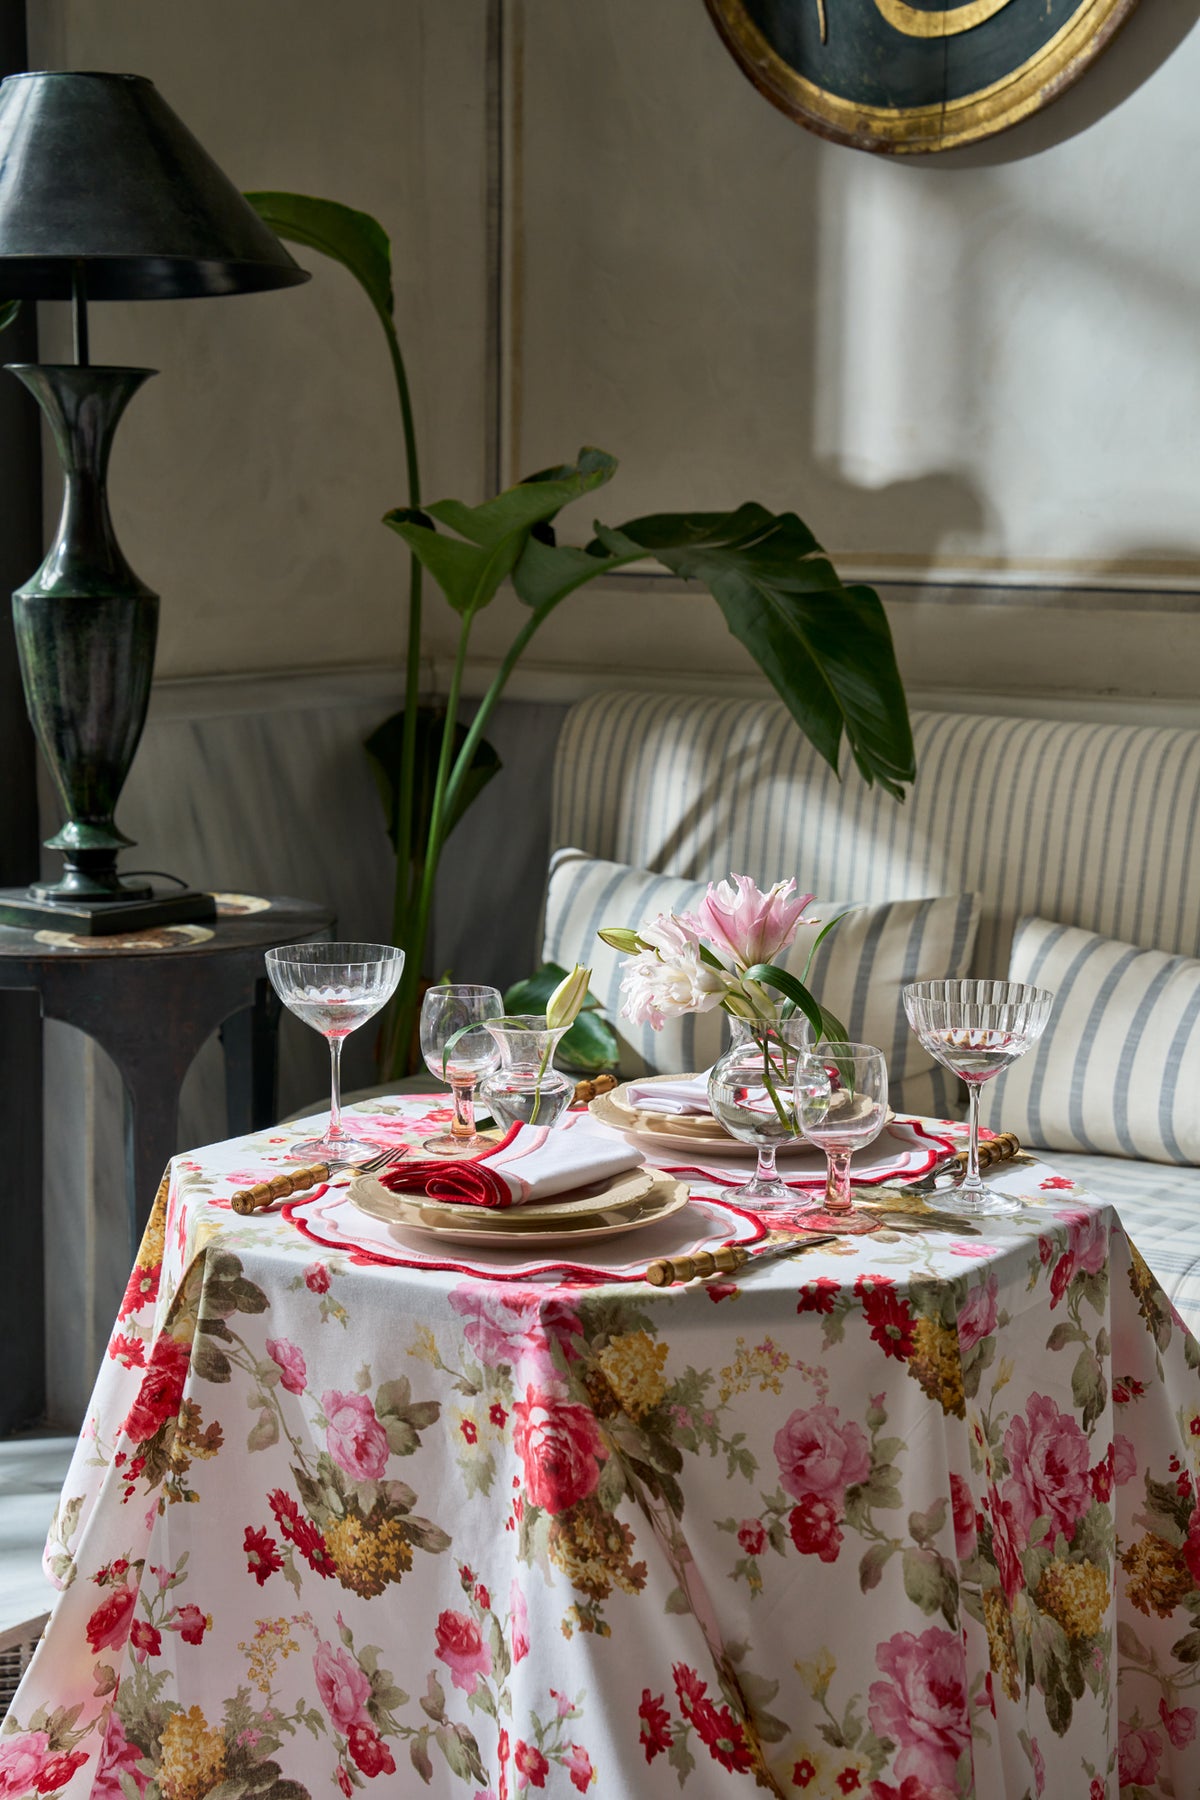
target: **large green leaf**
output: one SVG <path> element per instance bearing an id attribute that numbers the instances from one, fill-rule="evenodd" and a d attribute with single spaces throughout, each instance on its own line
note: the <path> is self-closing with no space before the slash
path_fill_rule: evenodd
<path id="1" fill-rule="evenodd" d="M 598 1011 L 596 997 L 589 992 L 582 1012 L 560 1042 L 555 1060 L 562 1068 L 588 1075 L 614 1069 L 620 1056 L 616 1033 Z M 543 965 L 534 974 L 510 987 L 504 995 L 505 1014 L 544 1014 L 547 1001 L 568 972 L 560 966 L 551 962 Z"/>
<path id="2" fill-rule="evenodd" d="M 21 300 L 10 300 L 8 301 L 0 301 L 0 332 L 8 327 L 16 318 L 20 312 Z"/>
<path id="3" fill-rule="evenodd" d="M 513 585 L 520 599 L 534 610 L 555 604 L 583 584 L 622 565 L 628 559 L 606 554 L 598 547 L 594 550 L 555 544 L 551 528 L 531 532 L 513 572 Z"/>
<path id="4" fill-rule="evenodd" d="M 641 518 L 615 529 L 596 524 L 597 542 L 609 556 L 626 561 L 649 554 L 682 578 L 701 580 L 717 599 L 731 632 L 747 647 L 819 753 L 837 770 L 843 730 L 862 775 L 902 799 L 902 783 L 913 780 L 915 763 L 907 709 L 886 617 L 877 594 L 865 586 L 845 587 L 808 528 L 793 514 L 774 515 L 754 503 L 727 514 L 663 515 Z"/>
<path id="5" fill-rule="evenodd" d="M 428 842 L 436 774 L 446 714 L 432 707 L 420 707 L 417 716 L 413 797 L 413 850 L 420 858 Z M 364 742 L 383 805 L 389 834 L 398 853 L 408 855 L 408 847 L 399 845 L 400 791 L 405 713 L 401 711 L 390 716 Z M 481 740 L 476 747 L 470 764 L 444 823 L 447 836 L 502 766 L 494 747 Z M 456 724 L 453 749 L 456 755 L 466 737 L 466 727 Z"/>
<path id="6" fill-rule="evenodd" d="M 341 263 L 360 282 L 378 312 L 390 322 L 393 314 L 393 293 L 391 277 L 391 246 L 387 234 L 372 216 L 332 201 L 294 193 L 261 191 L 246 193 L 244 197 L 277 236 L 315 250 Z"/>
<path id="7" fill-rule="evenodd" d="M 432 576 L 456 611 L 468 619 L 490 602 L 523 553 L 533 527 L 544 525 L 566 504 L 610 480 L 617 464 L 607 453 L 584 448 L 576 463 L 536 474 L 476 508 L 450 499 L 422 509 L 402 508 L 388 512 L 384 521 L 401 535 Z M 459 535 L 450 537 L 436 530 L 435 519 Z"/>

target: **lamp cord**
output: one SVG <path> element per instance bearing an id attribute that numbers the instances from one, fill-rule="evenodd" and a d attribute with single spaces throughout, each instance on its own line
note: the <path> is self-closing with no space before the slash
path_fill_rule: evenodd
<path id="1" fill-rule="evenodd" d="M 130 870 L 121 869 L 122 878 L 150 877 L 157 877 L 172 883 L 182 889 L 188 889 L 190 885 L 187 881 L 168 872 L 148 869 Z"/>

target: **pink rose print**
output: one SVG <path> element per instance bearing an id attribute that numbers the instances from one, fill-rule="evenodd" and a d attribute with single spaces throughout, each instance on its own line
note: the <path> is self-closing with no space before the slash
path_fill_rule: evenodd
<path id="1" fill-rule="evenodd" d="M 327 1715 L 345 1735 L 356 1722 L 366 1719 L 365 1704 L 371 1693 L 370 1681 L 354 1659 L 343 1649 L 334 1649 L 322 1640 L 312 1662 L 318 1687 Z"/>
<path id="2" fill-rule="evenodd" d="M 804 1495 L 789 1517 L 789 1529 L 794 1545 L 803 1554 L 815 1554 L 825 1563 L 835 1562 L 843 1540 L 842 1534 L 838 1527 L 841 1515 L 840 1508 L 827 1498 L 811 1493 Z"/>
<path id="3" fill-rule="evenodd" d="M 933 1626 L 918 1637 L 904 1631 L 878 1647 L 875 1660 L 881 1673 L 890 1679 L 870 1686 L 868 1716 L 876 1735 L 890 1737 L 899 1745 L 894 1767 L 896 1775 L 957 1792 L 956 1762 L 971 1742 L 963 1648 L 959 1637 Z"/>
<path id="4" fill-rule="evenodd" d="M 319 1262 L 311 1265 L 304 1271 L 304 1282 L 308 1289 L 315 1294 L 322 1295 L 328 1292 L 330 1284 L 330 1280 L 327 1268 Z"/>
<path id="5" fill-rule="evenodd" d="M 960 1350 L 965 1354 L 982 1340 L 990 1336 L 996 1330 L 998 1285 L 996 1274 L 992 1271 L 983 1284 L 971 1290 L 958 1314 L 957 1327 Z"/>
<path id="6" fill-rule="evenodd" d="M 1149 1788 L 1156 1783 L 1163 1746 L 1155 1731 L 1149 1728 L 1134 1728 L 1121 1720 L 1119 1727 L 1118 1777 L 1121 1787 L 1134 1783 Z"/>
<path id="7" fill-rule="evenodd" d="M 173 1619 L 174 1624 L 184 1642 L 194 1645 L 201 1643 L 205 1631 L 211 1624 L 211 1618 L 203 1613 L 197 1605 L 190 1603 L 178 1608 Z"/>
<path id="8" fill-rule="evenodd" d="M 1036 1738 L 1031 1743 L 1031 1757 L 1034 1773 L 1036 1794 L 1040 1797 L 1043 1793 L 1045 1784 L 1045 1767 L 1044 1758 Z"/>
<path id="9" fill-rule="evenodd" d="M 1002 1491 L 1025 1541 L 1036 1517 L 1048 1517 L 1052 1537 L 1061 1532 L 1067 1539 L 1091 1502 L 1088 1441 L 1071 1415 L 1060 1412 L 1053 1399 L 1034 1393 L 1029 1399 L 1025 1417 L 1015 1416 L 1005 1433 L 1004 1447 L 1012 1472 Z"/>
<path id="10" fill-rule="evenodd" d="M 371 1779 L 382 1774 L 395 1774 L 396 1765 L 390 1748 L 370 1724 L 360 1721 L 352 1725 L 348 1733 L 348 1745 L 350 1756 L 361 1772 Z"/>
<path id="11" fill-rule="evenodd" d="M 563 1765 L 569 1772 L 571 1781 L 580 1793 L 584 1793 L 595 1778 L 595 1771 L 588 1754 L 582 1746 L 572 1743 L 562 1759 Z"/>
<path id="12" fill-rule="evenodd" d="M 527 1609 L 524 1596 L 515 1576 L 510 1587 L 511 1636 L 512 1660 L 514 1665 L 528 1655 L 530 1646 Z"/>
<path id="13" fill-rule="evenodd" d="M 1193 1741 L 1196 1735 L 1197 1714 L 1195 1709 L 1185 1706 L 1172 1710 L 1167 1708 L 1165 1699 L 1159 1698 L 1159 1715 L 1172 1745 L 1176 1748 L 1184 1748 Z"/>
<path id="14" fill-rule="evenodd" d="M 764 1527 L 758 1519 L 747 1519 L 738 1527 L 737 1540 L 740 1546 L 749 1556 L 760 1556 L 766 1547 L 767 1535 Z"/>
<path id="15" fill-rule="evenodd" d="M 468 1615 L 447 1610 L 439 1615 L 436 1631 L 437 1646 L 436 1655 L 450 1669 L 454 1685 L 469 1695 L 475 1692 L 480 1676 L 488 1676 L 492 1671 L 491 1649 L 485 1644 L 475 1623 Z"/>
<path id="16" fill-rule="evenodd" d="M 1024 1575 L 1019 1553 L 1018 1538 L 1011 1504 L 993 1489 L 990 1496 L 990 1507 L 993 1529 L 993 1554 L 1006 1597 L 1010 1602 L 1024 1584 Z"/>
<path id="17" fill-rule="evenodd" d="M 91 1615 L 85 1628 L 90 1648 L 94 1654 L 104 1648 L 119 1647 L 124 1644 L 129 1634 L 129 1627 L 136 1600 L 136 1588 L 122 1587 L 113 1591 Z"/>
<path id="18" fill-rule="evenodd" d="M 40 1774 L 49 1757 L 49 1739 L 44 1731 L 13 1733 L 0 1739 L 0 1800 L 27 1800 L 36 1788 Z"/>
<path id="19" fill-rule="evenodd" d="M 120 1783 L 123 1775 L 133 1782 L 138 1793 L 144 1793 L 150 1777 L 137 1771 L 143 1757 L 140 1748 L 125 1737 L 123 1725 L 115 1708 L 110 1712 L 105 1737 L 91 1791 L 91 1800 L 125 1800 L 125 1791 Z M 3 1745 L 6 1740 L 0 1739 L 0 1769 L 3 1763 Z M 0 1796 L 4 1795 L 5 1789 L 0 1784 Z"/>
<path id="20" fill-rule="evenodd" d="M 1104 1215 L 1099 1209 L 1067 1208 L 1055 1212 L 1056 1220 L 1067 1224 L 1069 1252 L 1078 1270 L 1095 1275 L 1105 1268 L 1108 1257 L 1108 1230 Z"/>
<path id="21" fill-rule="evenodd" d="M 951 1254 L 969 1259 L 984 1260 L 993 1254 L 993 1246 L 989 1244 L 974 1243 L 967 1241 L 960 1241 L 954 1240 L 948 1246 Z"/>
<path id="22" fill-rule="evenodd" d="M 515 1403 L 514 1445 L 523 1462 L 528 1499 L 548 1512 L 559 1513 L 589 1495 L 598 1485 L 600 1463 L 608 1454 L 592 1411 L 583 1405 L 558 1399 L 553 1393 L 528 1387 L 525 1400 Z"/>
<path id="23" fill-rule="evenodd" d="M 582 1338 L 582 1325 L 577 1312 L 561 1295 L 530 1289 L 473 1284 L 457 1287 L 449 1296 L 451 1305 L 466 1322 L 463 1335 L 484 1366 L 509 1365 L 520 1383 L 552 1380 L 555 1370 L 552 1350 L 556 1345 L 569 1361 L 579 1356 L 576 1340 Z"/>
<path id="24" fill-rule="evenodd" d="M 386 1433 L 377 1418 L 371 1400 L 365 1395 L 328 1391 L 321 1397 L 321 1404 L 328 1423 L 326 1442 L 330 1454 L 339 1467 L 354 1480 L 378 1480 L 383 1474 L 389 1453 Z"/>
<path id="25" fill-rule="evenodd" d="M 976 1512 L 973 1498 L 968 1484 L 963 1477 L 952 1473 L 950 1477 L 952 1511 L 955 1536 L 956 1552 L 961 1561 L 973 1555 L 977 1540 Z"/>
<path id="26" fill-rule="evenodd" d="M 1134 1479 L 1137 1474 L 1137 1458 L 1135 1449 L 1130 1440 L 1121 1434 L 1117 1434 L 1113 1441 L 1113 1478 L 1116 1485 L 1121 1486 Z"/>
<path id="27" fill-rule="evenodd" d="M 870 1790 L 870 1800 L 947 1800 L 951 1791 L 941 1786 L 935 1791 L 914 1776 L 907 1776 L 899 1786 L 880 1780 L 873 1781 Z M 812 1773 L 810 1779 L 815 1779 L 816 1772 L 812 1765 L 807 1764 Z"/>
<path id="28" fill-rule="evenodd" d="M 774 1448 L 784 1489 L 797 1501 L 810 1494 L 833 1500 L 840 1512 L 844 1504 L 845 1489 L 866 1479 L 870 1471 L 869 1443 L 860 1427 L 852 1421 L 841 1425 L 836 1407 L 821 1405 L 813 1408 L 795 1411 L 776 1435 Z"/>
<path id="29" fill-rule="evenodd" d="M 307 1379 L 306 1363 L 303 1353 L 296 1345 L 285 1339 L 267 1339 L 266 1344 L 267 1353 L 281 1370 L 281 1385 L 292 1394 L 299 1395 L 304 1392 Z"/>

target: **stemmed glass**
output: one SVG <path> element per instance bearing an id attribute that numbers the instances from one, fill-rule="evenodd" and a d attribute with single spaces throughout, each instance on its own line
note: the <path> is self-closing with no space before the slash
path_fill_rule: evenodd
<path id="1" fill-rule="evenodd" d="M 875 1046 L 843 1041 L 825 1041 L 810 1049 L 799 1059 L 795 1080 L 796 1119 L 803 1136 L 827 1154 L 828 1171 L 824 1210 L 840 1233 L 857 1234 L 874 1229 L 879 1220 L 852 1205 L 849 1167 L 854 1152 L 874 1141 L 887 1119 L 888 1079 L 885 1055 Z"/>
<path id="2" fill-rule="evenodd" d="M 1017 1060 L 1040 1035 L 1048 1019 L 1053 1002 L 1052 992 L 1021 983 L 969 979 L 929 981 L 907 985 L 902 992 L 908 1020 L 923 1047 L 932 1057 L 967 1084 L 970 1103 L 969 1161 L 965 1177 L 944 1203 L 955 1212 L 977 1214 L 1019 1212 L 1021 1203 L 987 1187 L 980 1175 L 978 1161 L 979 1100 L 981 1086 Z"/>
<path id="3" fill-rule="evenodd" d="M 500 1067 L 500 1048 L 484 1023 L 503 1017 L 503 1001 L 498 989 L 486 985 L 457 983 L 432 986 L 424 996 L 420 1021 L 420 1047 L 427 1066 L 436 1079 L 449 1083 L 452 1091 L 454 1115 L 449 1132 L 425 1141 L 424 1148 L 435 1155 L 482 1151 L 489 1142 L 474 1126 L 474 1099 L 477 1082 Z"/>
<path id="4" fill-rule="evenodd" d="M 797 1135 L 793 1091 L 796 1057 L 810 1037 L 807 1019 L 799 1014 L 785 1021 L 736 1022 L 735 1041 L 709 1072 L 707 1097 L 714 1117 L 732 1137 L 756 1147 L 756 1170 L 749 1181 L 729 1194 L 729 1198 L 761 1213 L 799 1210 L 810 1204 L 805 1196 L 787 1187 L 776 1174 L 776 1155 L 781 1146 L 795 1141 Z"/>
<path id="5" fill-rule="evenodd" d="M 340 1058 L 342 1041 L 384 1007 L 397 986 L 404 966 L 405 953 L 394 946 L 360 942 L 339 942 L 285 947 L 266 951 L 267 978 L 287 1009 L 328 1039 L 331 1061 L 331 1103 L 328 1127 L 324 1135 L 289 1147 L 288 1159 L 351 1162 L 368 1159 L 378 1151 L 379 1144 L 350 1135 L 342 1125 L 340 1090 Z"/>

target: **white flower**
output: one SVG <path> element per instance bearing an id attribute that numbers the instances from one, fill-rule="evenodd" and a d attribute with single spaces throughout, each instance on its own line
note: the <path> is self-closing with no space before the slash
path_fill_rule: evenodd
<path id="1" fill-rule="evenodd" d="M 652 951 L 644 952 L 626 962 L 622 980 L 623 1014 L 635 1024 L 649 1023 L 654 1030 L 661 1030 L 667 1018 L 712 1010 L 720 1006 L 738 985 L 735 977 L 722 968 L 715 968 L 703 961 L 695 943 L 686 943 L 668 956 Z"/>
<path id="2" fill-rule="evenodd" d="M 677 915 L 668 912 L 657 915 L 653 920 L 639 926 L 637 935 L 643 944 L 664 956 L 673 957 L 698 945 L 699 933 L 697 923 L 691 915 Z"/>

